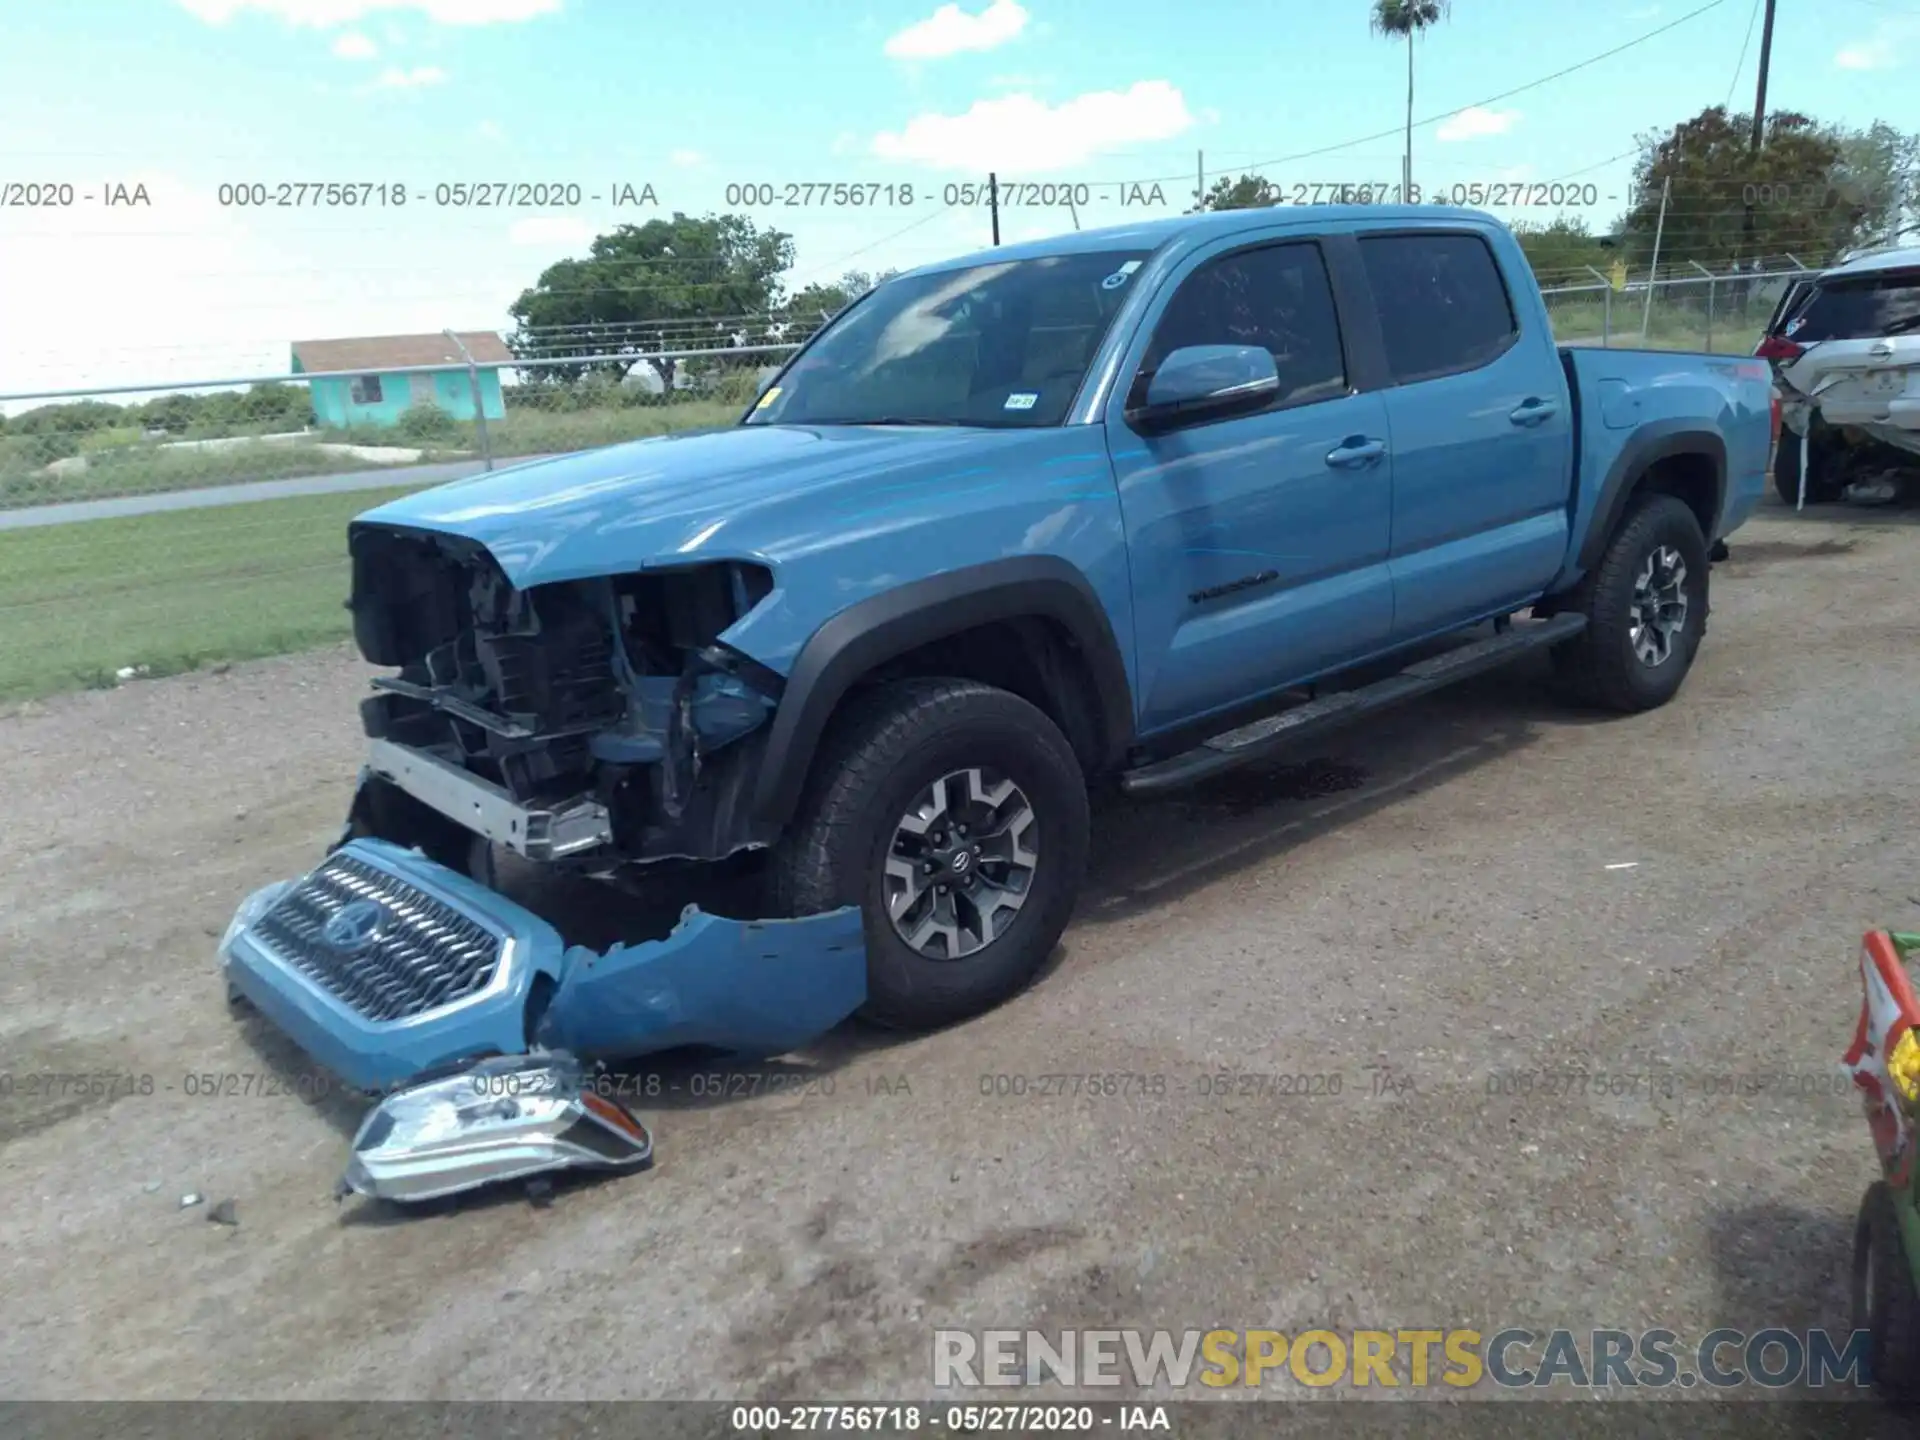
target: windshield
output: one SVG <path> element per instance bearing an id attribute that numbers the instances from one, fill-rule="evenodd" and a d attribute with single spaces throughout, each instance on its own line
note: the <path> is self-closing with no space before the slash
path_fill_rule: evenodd
<path id="1" fill-rule="evenodd" d="M 1148 251 L 1105 251 L 1002 262 L 888 281 L 830 325 L 762 398 L 746 423 L 815 425 L 896 424 L 1041 428 L 1061 424 L 1089 366 Z"/>

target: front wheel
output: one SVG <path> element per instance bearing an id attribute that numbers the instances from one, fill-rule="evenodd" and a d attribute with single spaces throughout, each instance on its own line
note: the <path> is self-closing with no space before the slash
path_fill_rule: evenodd
<path id="1" fill-rule="evenodd" d="M 795 823 L 775 854 L 775 897 L 787 913 L 810 914 L 854 904 L 862 910 L 868 963 L 866 1018 L 895 1028 L 928 1029 L 969 1018 L 1000 1002 L 1030 980 L 1056 945 L 1070 917 L 1087 861 L 1090 820 L 1084 777 L 1068 741 L 1043 711 L 1009 693 L 969 680 L 915 679 L 878 686 L 836 721 L 834 737 L 822 752 Z"/>
<path id="2" fill-rule="evenodd" d="M 1587 614 L 1588 627 L 1554 655 L 1562 681 L 1581 699 L 1626 714 L 1663 706 L 1681 688 L 1704 634 L 1708 605 L 1708 550 L 1694 513 L 1676 497 L 1655 493 L 1637 500 L 1620 524 L 1595 568 L 1574 594 L 1571 607 Z"/>

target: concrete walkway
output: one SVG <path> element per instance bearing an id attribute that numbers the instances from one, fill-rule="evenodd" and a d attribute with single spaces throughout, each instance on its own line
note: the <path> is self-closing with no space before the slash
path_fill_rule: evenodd
<path id="1" fill-rule="evenodd" d="M 306 476 L 155 493 L 0 510 L 0 530 L 12 530 L 90 520 L 203 508 L 301 496 L 442 483 L 484 471 L 483 462 L 473 460 Z M 538 455 L 496 460 L 496 470 L 556 456 Z"/>

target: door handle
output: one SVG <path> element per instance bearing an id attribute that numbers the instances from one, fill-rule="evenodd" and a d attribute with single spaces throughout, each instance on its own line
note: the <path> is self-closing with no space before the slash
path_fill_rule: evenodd
<path id="1" fill-rule="evenodd" d="M 1557 414 L 1559 407 L 1555 403 L 1530 397 L 1510 413 L 1511 422 L 1520 426 L 1531 426 L 1539 424 Z"/>
<path id="2" fill-rule="evenodd" d="M 1372 464 L 1386 453 L 1386 445 L 1384 441 L 1355 436 L 1345 441 L 1326 456 L 1326 463 L 1334 468 L 1356 469 Z"/>
<path id="3" fill-rule="evenodd" d="M 1894 352 L 1892 342 L 1885 340 L 1881 340 L 1873 345 L 1867 353 L 1874 358 L 1890 358 Z"/>

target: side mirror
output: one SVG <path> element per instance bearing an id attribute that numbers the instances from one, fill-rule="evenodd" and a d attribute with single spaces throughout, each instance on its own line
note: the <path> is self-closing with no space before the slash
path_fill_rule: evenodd
<path id="1" fill-rule="evenodd" d="M 1143 403 L 1127 412 L 1127 421 L 1140 430 L 1159 430 L 1256 411 L 1271 403 L 1280 393 L 1280 383 L 1272 353 L 1258 346 L 1207 345 L 1178 348 L 1164 359 L 1150 380 Z"/>

